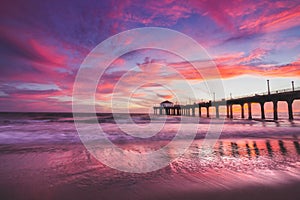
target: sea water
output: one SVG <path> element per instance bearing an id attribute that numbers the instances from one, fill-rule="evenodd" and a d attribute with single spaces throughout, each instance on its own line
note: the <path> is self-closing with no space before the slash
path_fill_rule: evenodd
<path id="1" fill-rule="evenodd" d="M 144 173 L 129 173 L 110 168 L 99 161 L 87 150 L 80 139 L 75 126 L 72 113 L 0 113 L 0 199 L 295 199 L 299 196 L 300 176 L 300 148 L 299 144 L 300 130 L 300 120 L 296 118 L 293 122 L 282 118 L 278 121 L 268 120 L 246 120 L 242 119 L 228 120 L 218 120 L 194 117 L 185 117 L 185 121 L 179 116 L 154 116 L 146 114 L 131 114 L 130 116 L 118 114 L 117 124 L 113 114 L 100 114 L 96 116 L 99 124 L 105 132 L 107 138 L 122 149 L 141 153 L 162 148 L 173 139 L 179 126 L 184 127 L 188 135 L 190 127 L 196 127 L 196 133 L 193 142 L 182 157 L 174 157 L 175 149 L 170 149 L 168 156 L 175 159 L 166 166 L 156 171 Z M 159 126 L 163 123 L 163 128 L 156 134 L 150 137 L 135 137 L 125 133 L 120 128 L 118 122 L 129 129 L 133 126 L 132 122 L 144 127 L 150 123 Z M 210 126 L 220 126 L 221 134 L 209 154 L 201 155 L 205 149 L 202 145 Z M 78 122 L 88 126 L 92 125 L 94 116 L 89 114 L 83 114 Z M 178 148 L 184 141 L 184 139 L 175 141 Z"/>

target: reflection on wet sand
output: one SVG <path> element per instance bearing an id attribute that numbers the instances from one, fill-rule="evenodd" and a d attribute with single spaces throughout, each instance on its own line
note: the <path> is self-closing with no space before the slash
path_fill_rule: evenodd
<path id="1" fill-rule="evenodd" d="M 219 143 L 219 155 L 222 156 L 224 155 L 223 144 L 223 143 L 221 140 Z M 299 145 L 299 144 L 298 143 L 298 145 Z"/>
<path id="2" fill-rule="evenodd" d="M 253 146 L 255 153 L 256 157 L 259 157 L 260 155 L 260 153 L 255 140 L 254 142 L 253 140 Z"/>
<path id="3" fill-rule="evenodd" d="M 287 151 L 287 150 L 284 145 L 284 142 L 281 140 L 278 141 L 280 148 L 280 150 L 283 155 L 286 155 Z"/>
<path id="4" fill-rule="evenodd" d="M 300 146 L 298 141 L 293 141 L 295 148 L 298 154 L 300 154 Z"/>
<path id="5" fill-rule="evenodd" d="M 232 154 L 234 157 L 238 157 L 239 156 L 239 152 L 237 143 L 233 142 L 231 142 Z"/>
<path id="6" fill-rule="evenodd" d="M 273 152 L 272 147 L 269 140 L 266 141 L 266 145 L 268 152 L 269 156 L 272 157 L 273 157 Z"/>
<path id="7" fill-rule="evenodd" d="M 277 156 L 281 155 L 283 156 L 287 156 L 289 152 L 295 152 L 292 156 L 299 155 L 300 155 L 300 145 L 298 141 L 297 140 L 291 141 L 293 140 L 272 140 L 266 139 L 268 140 L 244 141 L 219 141 L 218 145 L 216 148 L 216 150 L 221 157 L 226 156 L 238 157 L 240 156 L 244 157 L 244 156 L 249 158 L 250 159 L 253 157 L 258 158 L 262 156 L 267 156 L 271 158 L 272 158 L 276 155 Z M 289 151 L 288 148 L 292 148 Z M 294 148 L 296 150 L 291 150 Z"/>
<path id="8" fill-rule="evenodd" d="M 250 159 L 251 157 L 251 151 L 250 147 L 248 143 L 246 143 L 247 154 Z"/>

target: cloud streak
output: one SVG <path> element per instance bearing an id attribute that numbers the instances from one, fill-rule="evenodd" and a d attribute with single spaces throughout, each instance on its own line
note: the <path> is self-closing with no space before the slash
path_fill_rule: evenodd
<path id="1" fill-rule="evenodd" d="M 157 26 L 169 28 L 185 33 L 206 47 L 209 54 L 213 55 L 211 61 L 189 61 L 203 66 L 202 74 L 206 72 L 210 79 L 216 78 L 215 73 L 209 73 L 209 63 L 214 62 L 218 69 L 221 77 L 225 79 L 233 78 L 245 75 L 280 77 L 296 77 L 300 75 L 300 66 L 299 62 L 300 48 L 298 39 L 300 35 L 300 3 L 296 1 L 226 1 L 202 0 L 175 1 L 169 0 L 144 2 L 136 0 L 113 1 L 99 1 L 95 0 L 81 1 L 42 1 L 31 0 L 25 1 L 19 0 L 13 1 L 3 0 L 0 11 L 0 109 L 7 111 L 71 111 L 71 98 L 75 77 L 81 63 L 89 52 L 102 41 L 116 33 L 133 28 L 152 26 Z M 174 60 L 144 51 L 144 54 L 130 53 L 116 60 L 100 80 L 96 96 L 100 102 L 109 100 L 116 84 L 123 76 L 127 76 L 118 92 L 121 96 L 130 93 L 131 86 L 145 78 L 145 73 L 148 79 L 152 79 L 154 83 L 149 83 L 132 96 L 137 105 L 150 105 L 162 99 L 176 98 L 154 81 L 158 79 L 161 83 L 177 85 L 181 78 L 190 81 L 202 81 L 204 77 L 195 70 L 189 62 Z M 126 75 L 128 68 L 137 68 L 141 71 L 133 71 Z M 20 87 L 36 84 L 37 88 Z M 136 38 L 129 38 L 125 41 L 129 43 Z M 171 44 L 185 47 L 175 41 Z M 185 91 L 177 86 L 177 91 Z M 178 71 L 172 71 L 166 69 L 173 69 Z"/>

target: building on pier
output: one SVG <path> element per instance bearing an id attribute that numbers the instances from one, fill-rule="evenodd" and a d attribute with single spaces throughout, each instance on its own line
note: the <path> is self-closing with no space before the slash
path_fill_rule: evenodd
<path id="1" fill-rule="evenodd" d="M 175 105 L 173 103 L 167 100 L 160 103 L 161 108 L 162 107 L 172 107 Z"/>

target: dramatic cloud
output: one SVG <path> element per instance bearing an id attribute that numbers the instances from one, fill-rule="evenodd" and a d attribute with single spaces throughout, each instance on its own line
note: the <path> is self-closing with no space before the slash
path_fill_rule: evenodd
<path id="1" fill-rule="evenodd" d="M 193 0 L 182 1 L 166 0 L 161 1 L 117 0 L 105 1 L 91 0 L 83 1 L 47 0 L 43 1 L 35 0 L 17 0 L 13 1 L 5 0 L 1 2 L 0 15 L 0 110 L 11 111 L 71 111 L 71 100 L 74 80 L 80 65 L 86 56 L 94 47 L 107 38 L 122 31 L 140 27 L 156 26 L 174 29 L 190 36 L 206 48 L 212 60 L 204 60 L 178 61 L 177 57 L 167 56 L 160 52 L 153 53 L 149 51 L 144 51 L 129 53 L 115 60 L 100 80 L 96 96 L 103 110 L 106 106 L 114 91 L 120 97 L 130 94 L 134 108 L 149 107 L 161 100 L 177 98 L 169 92 L 162 84 L 169 84 L 181 97 L 190 98 L 185 93 L 185 88 L 180 87 L 182 79 L 193 82 L 200 82 L 204 79 L 213 79 L 219 76 L 225 79 L 234 79 L 244 75 L 278 78 L 282 77 L 291 78 L 299 77 L 300 73 L 299 57 L 300 53 L 300 3 L 296 1 L 241 1 Z M 133 93 L 129 90 L 144 80 L 153 80 Z M 201 73 L 195 70 L 191 64 L 198 64 L 203 67 Z M 189 48 L 175 40 L 170 46 L 178 46 L 184 48 Z M 210 67 L 213 62 L 217 66 L 218 74 Z M 137 38 L 128 38 L 125 43 L 129 44 Z M 115 90 L 116 84 L 121 80 L 121 85 Z M 248 84 L 237 82 L 236 87 L 241 84 Z M 205 90 L 200 88 L 201 92 Z"/>

